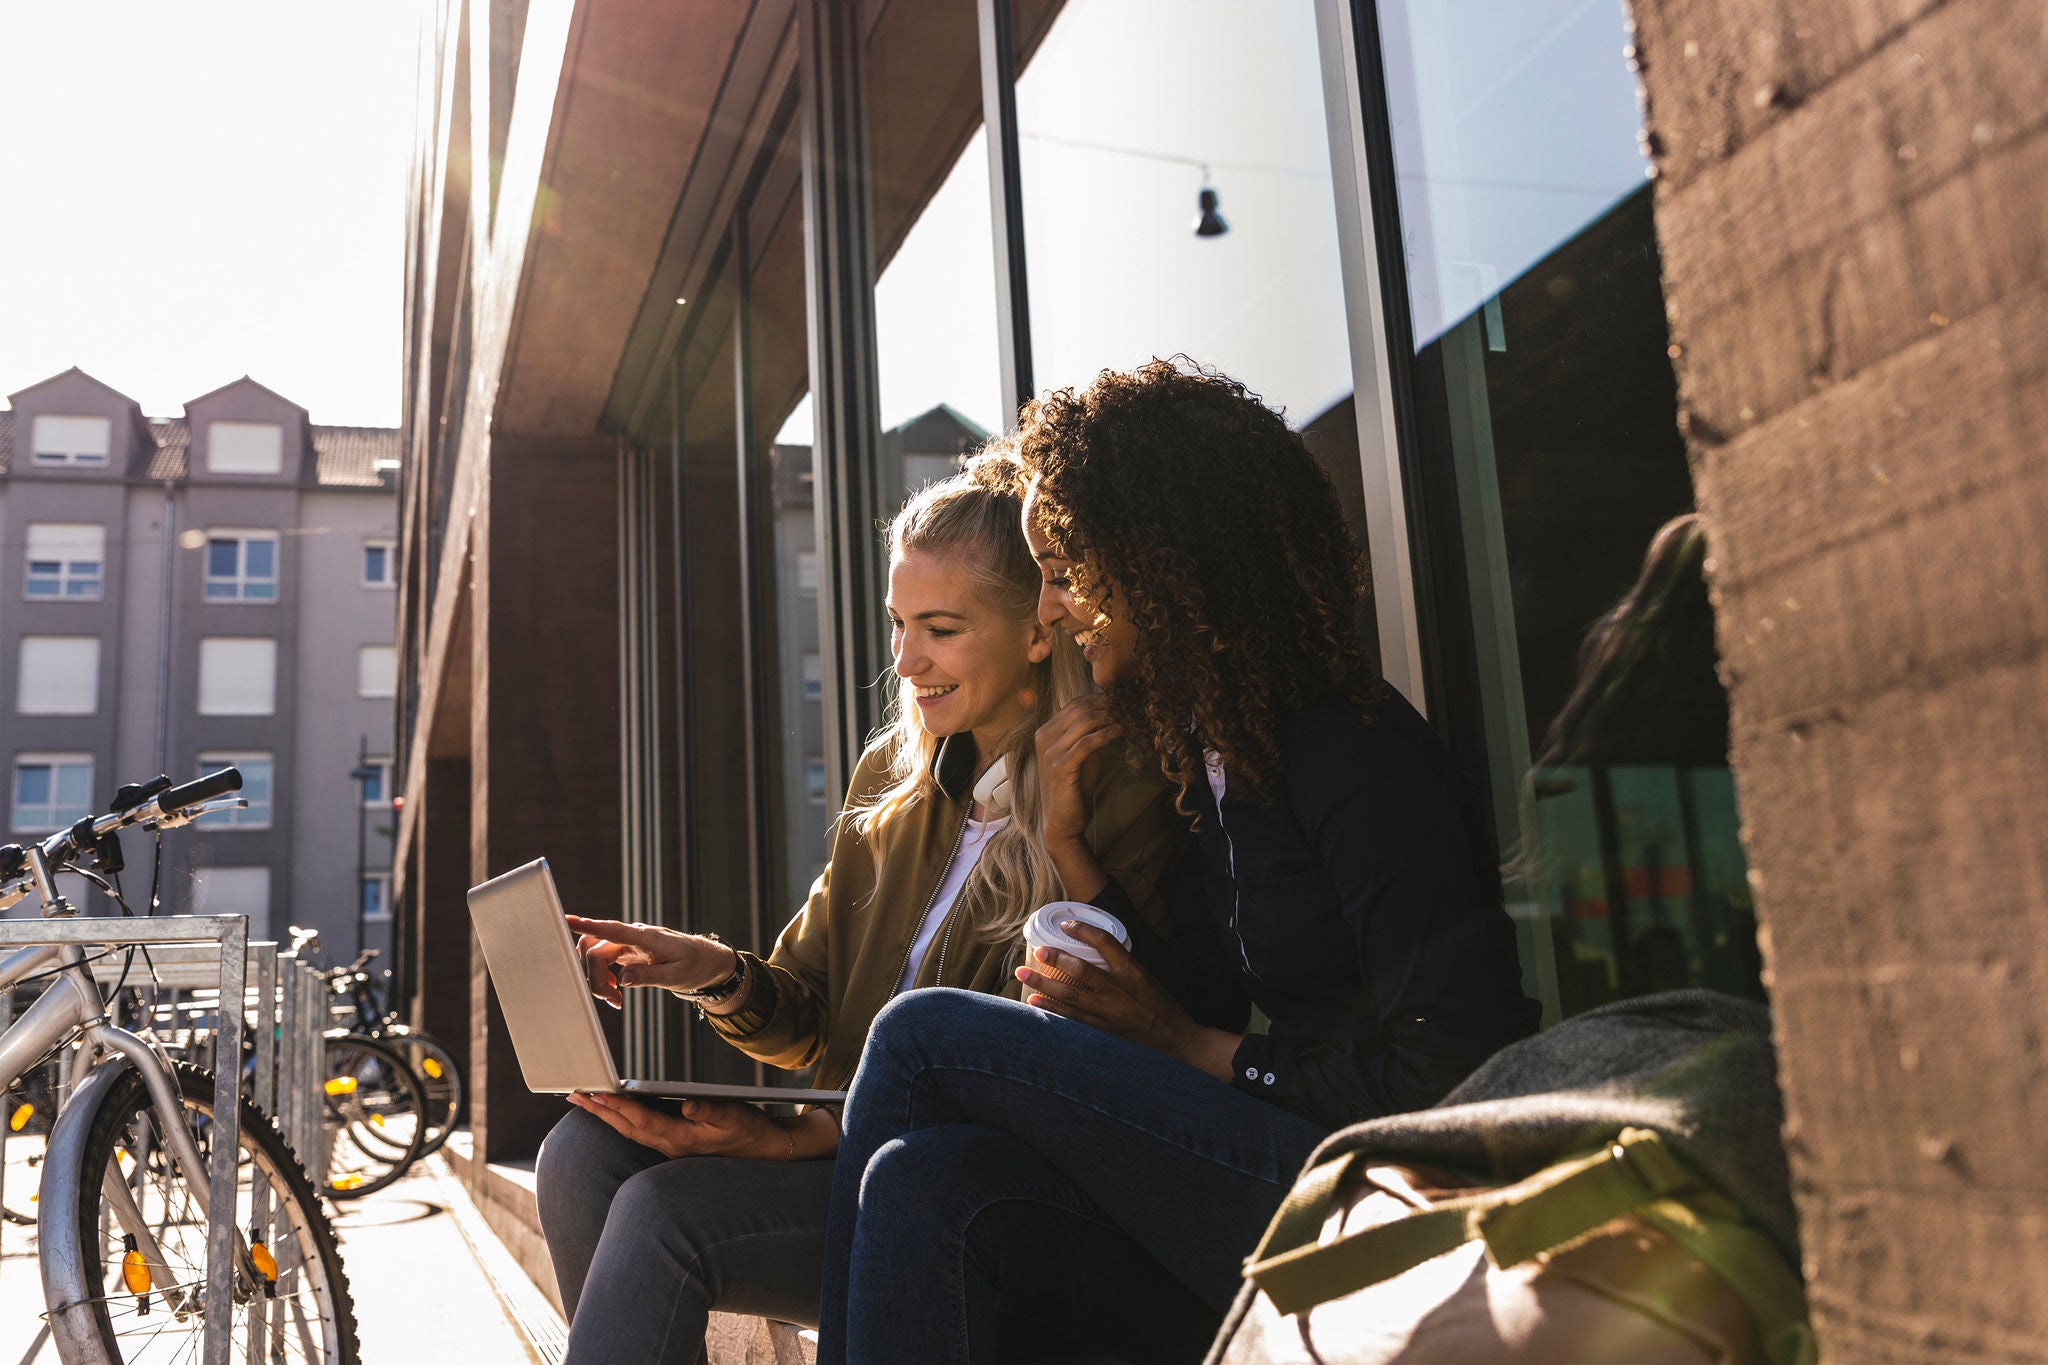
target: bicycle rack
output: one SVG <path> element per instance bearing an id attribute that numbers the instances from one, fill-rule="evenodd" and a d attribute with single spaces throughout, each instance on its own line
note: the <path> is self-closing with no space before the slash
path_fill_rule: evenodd
<path id="1" fill-rule="evenodd" d="M 324 1126 L 315 1088 L 324 1078 L 325 983 L 313 969 L 271 941 L 249 944 L 244 1007 L 252 1026 L 254 1066 L 252 1103 L 274 1120 L 306 1168 L 316 1190 L 322 1188 Z M 211 944 L 188 944 L 156 949 L 150 953 L 149 972 L 139 964 L 126 977 L 130 989 L 153 984 L 165 993 L 158 1006 L 193 1016 L 187 1026 L 197 1043 L 218 1017 L 218 946 Z M 122 966 L 110 962 L 93 965 L 92 973 L 102 986 L 111 986 L 122 976 Z"/>
<path id="2" fill-rule="evenodd" d="M 215 1036 L 214 1140 L 209 1162 L 206 1321 L 203 1358 L 205 1365 L 227 1365 L 231 1346 L 236 1161 L 239 1148 L 239 1106 L 242 1096 L 240 1061 L 244 1020 L 242 1010 L 222 1010 Z M 220 1000 L 244 999 L 249 958 L 248 922 L 245 916 L 168 916 L 155 918 L 95 918 L 0 920 L 0 949 L 48 945 L 104 947 L 191 945 L 211 953 Z"/>

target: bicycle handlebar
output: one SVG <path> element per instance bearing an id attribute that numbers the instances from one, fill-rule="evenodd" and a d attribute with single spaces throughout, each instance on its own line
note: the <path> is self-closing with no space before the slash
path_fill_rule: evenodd
<path id="1" fill-rule="evenodd" d="M 36 848 L 50 873 L 62 870 L 81 854 L 101 849 L 106 838 L 128 826 L 147 825 L 160 829 L 174 827 L 206 813 L 208 803 L 242 787 L 240 771 L 230 766 L 185 784 L 160 790 L 156 795 L 102 815 L 86 817 L 44 839 Z M 53 892 L 46 886 L 40 888 L 47 899 Z M 34 874 L 39 880 L 45 873 L 39 867 Z"/>
<path id="2" fill-rule="evenodd" d="M 230 766 L 163 792 L 156 797 L 155 804 L 163 815 L 175 815 L 189 807 L 241 789 L 243 781 L 238 768 Z"/>

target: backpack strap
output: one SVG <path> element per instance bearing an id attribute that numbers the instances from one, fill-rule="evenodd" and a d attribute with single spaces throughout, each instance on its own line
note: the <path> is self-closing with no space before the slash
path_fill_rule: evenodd
<path id="1" fill-rule="evenodd" d="M 1298 1181 L 1243 1271 L 1283 1314 L 1292 1315 L 1383 1281 L 1476 1239 L 1483 1241 L 1492 1264 L 1505 1269 L 1567 1245 L 1618 1217 L 1635 1212 L 1670 1235 L 1729 1284 L 1752 1310 L 1773 1362 L 1806 1362 L 1814 1358 L 1803 1288 L 1774 1246 L 1758 1232 L 1741 1224 L 1739 1209 L 1697 1178 L 1650 1130 L 1626 1129 L 1603 1150 L 1553 1165 L 1520 1182 L 1459 1199 L 1322 1244 L 1317 1242 L 1331 1202 L 1360 1155 L 1352 1152 L 1313 1168 Z"/>
<path id="2" fill-rule="evenodd" d="M 1716 1193 L 1655 1201 L 1635 1211 L 1638 1217 L 1667 1234 L 1727 1283 L 1745 1303 L 1756 1320 L 1766 1359 L 1776 1365 L 1812 1365 L 1819 1357 L 1808 1319 L 1808 1306 L 1801 1281 L 1767 1237 L 1741 1222 L 1738 1209 Z"/>

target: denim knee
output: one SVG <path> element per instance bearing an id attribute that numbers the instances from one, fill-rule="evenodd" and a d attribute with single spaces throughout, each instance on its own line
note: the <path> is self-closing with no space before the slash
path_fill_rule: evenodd
<path id="1" fill-rule="evenodd" d="M 991 1027 L 1001 1029 L 1007 1016 L 1029 1009 L 1018 1002 L 980 992 L 946 987 L 932 987 L 907 991 L 894 998 L 875 1016 L 864 1056 L 884 1055 L 908 1063 L 926 1059 L 949 1043 L 964 1042 Z"/>
<path id="2" fill-rule="evenodd" d="M 536 1203 L 544 1227 L 565 1214 L 593 1217 L 600 1225 L 617 1179 L 609 1173 L 611 1149 L 623 1139 L 604 1123 L 582 1110 L 571 1110 L 549 1131 L 535 1160 Z"/>

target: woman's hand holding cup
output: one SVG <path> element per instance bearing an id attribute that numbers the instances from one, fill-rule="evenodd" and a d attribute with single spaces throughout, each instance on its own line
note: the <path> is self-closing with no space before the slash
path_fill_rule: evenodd
<path id="1" fill-rule="evenodd" d="M 1198 1025 L 1179 1004 L 1129 953 L 1113 934 L 1075 918 L 1058 924 L 1061 932 L 1097 953 L 1104 963 L 1100 967 L 1055 946 L 1029 947 L 1027 964 L 1016 969 L 1017 979 L 1029 989 L 1028 1004 L 1146 1045 L 1227 1081 L 1239 1036 Z"/>
<path id="2" fill-rule="evenodd" d="M 590 919 L 569 915 L 564 917 L 570 930 L 578 935 L 576 949 L 592 994 L 617 1008 L 623 1008 L 622 986 L 657 986 L 673 990 L 698 990 L 717 985 L 730 976 L 738 960 L 734 949 L 718 940 L 652 925 Z"/>

